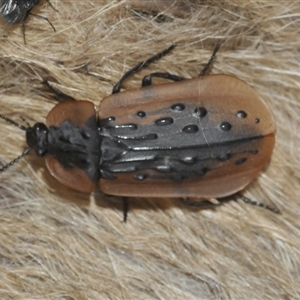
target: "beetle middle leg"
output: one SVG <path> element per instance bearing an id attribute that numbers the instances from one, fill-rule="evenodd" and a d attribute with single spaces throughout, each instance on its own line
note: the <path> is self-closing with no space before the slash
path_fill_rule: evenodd
<path id="1" fill-rule="evenodd" d="M 123 222 L 126 223 L 127 221 L 128 214 L 129 208 L 129 204 L 128 199 L 127 197 L 123 197 L 122 202 L 123 200 Z"/>
<path id="2" fill-rule="evenodd" d="M 186 79 L 180 76 L 168 73 L 155 72 L 145 76 L 142 81 L 142 87 L 148 86 L 152 85 L 152 78 L 156 77 L 157 78 L 162 78 L 174 81 L 180 81 Z"/>
<path id="3" fill-rule="evenodd" d="M 124 74 L 114 87 L 113 86 L 112 94 L 119 93 L 122 85 L 125 80 L 140 70 L 146 67 L 153 62 L 160 59 L 161 58 L 171 51 L 171 50 L 175 48 L 176 45 L 174 44 L 168 47 L 168 48 L 157 54 L 156 54 L 148 59 L 139 63 Z"/>

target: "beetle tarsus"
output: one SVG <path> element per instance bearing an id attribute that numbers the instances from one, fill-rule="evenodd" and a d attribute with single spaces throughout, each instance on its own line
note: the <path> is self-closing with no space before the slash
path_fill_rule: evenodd
<path id="1" fill-rule="evenodd" d="M 238 194 L 237 197 L 241 199 L 241 200 L 247 204 L 254 205 L 252 206 L 257 206 L 268 210 L 274 213 L 279 214 L 281 213 L 279 209 L 271 207 L 263 203 L 256 201 L 250 199 L 242 195 Z"/>
<path id="2" fill-rule="evenodd" d="M 168 73 L 155 72 L 145 76 L 142 81 L 142 87 L 148 86 L 152 85 L 152 78 L 156 77 L 158 78 L 162 78 L 174 81 L 180 81 L 186 79 L 180 76 Z"/>

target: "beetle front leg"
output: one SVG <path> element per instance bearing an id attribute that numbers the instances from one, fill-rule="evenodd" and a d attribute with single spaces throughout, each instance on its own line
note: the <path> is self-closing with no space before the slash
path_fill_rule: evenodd
<path id="1" fill-rule="evenodd" d="M 186 79 L 180 76 L 168 73 L 155 72 L 145 76 L 142 81 L 142 87 L 148 86 L 152 85 L 152 78 L 156 77 L 157 78 L 162 78 L 174 81 L 180 81 Z"/>
<path id="2" fill-rule="evenodd" d="M 49 82 L 48 78 L 47 78 L 43 80 L 42 84 L 45 84 L 52 93 L 54 93 L 57 98 L 57 100 L 60 102 L 73 100 L 71 101 L 77 101 L 73 97 L 68 95 L 61 91 L 57 88 L 53 87 Z"/>

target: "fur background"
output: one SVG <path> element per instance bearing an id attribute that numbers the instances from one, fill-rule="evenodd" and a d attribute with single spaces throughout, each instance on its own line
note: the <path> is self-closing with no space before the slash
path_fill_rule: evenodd
<path id="1" fill-rule="evenodd" d="M 51 0 L 52 4 L 58 11 L 53 10 L 46 1 L 34 8 L 33 13 L 47 17 L 57 32 L 44 20 L 30 15 L 26 24 L 26 46 L 24 42 L 20 23 L 11 27 L 2 20 L 0 35 L 0 113 L 24 124 L 20 116 L 30 123 L 43 122 L 49 110 L 57 103 L 56 98 L 42 83 L 43 78 L 50 77 L 54 86 L 77 99 L 87 99 L 97 104 L 110 93 L 113 86 L 124 72 L 139 62 L 175 43 L 177 47 L 168 55 L 137 74 L 125 83 L 125 89 L 139 88 L 142 76 L 155 71 L 166 71 L 186 77 L 196 77 L 210 56 L 216 42 L 224 41 L 211 72 L 232 74 L 244 80 L 261 94 L 274 113 L 278 129 L 275 150 L 268 168 L 243 192 L 246 196 L 278 208 L 283 212 L 280 216 L 237 200 L 214 209 L 198 210 L 184 206 L 176 199 L 131 199 L 128 224 L 122 223 L 122 206 L 117 199 L 105 197 L 97 191 L 92 195 L 79 194 L 63 186 L 49 175 L 43 160 L 32 153 L 0 175 L 0 275 L 0 299 L 296 299 L 300 297 L 300 187 L 300 131 L 299 127 L 300 103 L 300 1 L 248 1 L 244 0 L 222 1 L 169 1 Z M 26 146 L 24 132 L 0 119 L 0 160 L 3 165 L 18 156 Z"/>

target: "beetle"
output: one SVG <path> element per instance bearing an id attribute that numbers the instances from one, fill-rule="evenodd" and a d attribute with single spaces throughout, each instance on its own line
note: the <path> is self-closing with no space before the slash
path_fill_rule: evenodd
<path id="1" fill-rule="evenodd" d="M 36 17 L 41 18 L 47 21 L 55 32 L 56 30 L 54 26 L 52 24 L 46 17 L 34 14 L 31 13 L 30 11 L 42 1 L 40 0 L 0 0 L 0 16 L 9 24 L 15 24 L 19 22 L 22 22 L 23 34 L 24 42 L 26 45 L 25 30 L 25 23 L 29 14 L 36 16 Z M 51 0 L 46 0 L 52 8 L 56 11 L 57 11 L 52 5 L 50 1 Z"/>
<path id="2" fill-rule="evenodd" d="M 1 173 L 33 149 L 39 157 L 46 156 L 46 165 L 51 174 L 61 183 L 80 192 L 91 193 L 98 181 L 103 194 L 127 197 L 194 197 L 206 199 L 227 197 L 235 194 L 242 190 L 257 177 L 268 162 L 274 148 L 276 128 L 273 114 L 257 92 L 243 81 L 233 76 L 221 74 L 213 75 L 204 75 L 211 65 L 220 46 L 216 46 L 210 59 L 198 78 L 188 79 L 172 74 L 156 72 L 143 77 L 142 88 L 120 92 L 123 82 L 130 76 L 171 51 L 176 46 L 172 44 L 169 48 L 138 64 L 123 75 L 113 89 L 112 95 L 103 99 L 97 110 L 91 101 L 67 101 L 59 103 L 47 114 L 46 123 L 37 123 L 32 127 L 25 127 L 2 115 L 0 117 L 26 131 L 26 140 L 29 147 L 18 157 L 0 170 Z M 154 77 L 164 78 L 175 82 L 152 85 L 152 81 Z M 193 202 L 186 200 L 188 204 L 196 206 L 208 206 L 212 204 L 208 201 Z M 241 196 L 244 201 L 278 212 L 264 204 L 258 203 Z M 127 202 L 124 200 L 124 221 L 127 215 Z"/>

